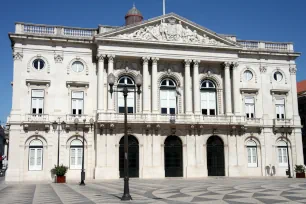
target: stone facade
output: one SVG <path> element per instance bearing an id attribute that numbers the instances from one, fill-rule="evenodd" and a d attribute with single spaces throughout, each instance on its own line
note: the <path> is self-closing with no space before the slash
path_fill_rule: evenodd
<path id="1" fill-rule="evenodd" d="M 285 176 L 287 156 L 284 149 L 278 149 L 285 144 L 290 144 L 288 150 L 291 167 L 303 163 L 301 127 L 297 104 L 296 89 L 296 69 L 295 60 L 301 54 L 294 52 L 292 43 L 281 43 L 237 40 L 235 36 L 220 35 L 175 14 L 171 13 L 138 24 L 121 27 L 99 27 L 95 29 L 70 28 L 66 27 L 17 23 L 15 32 L 9 34 L 13 47 L 14 68 L 13 101 L 11 113 L 8 119 L 10 139 L 10 158 L 6 181 L 52 180 L 50 169 L 57 163 L 58 133 L 51 128 L 53 121 L 63 121 L 68 125 L 60 132 L 59 143 L 60 150 L 59 163 L 68 166 L 67 180 L 80 178 L 80 170 L 77 163 L 79 147 L 73 141 L 78 140 L 82 141 L 83 129 L 85 136 L 85 166 L 87 179 L 117 179 L 120 174 L 120 141 L 124 133 L 122 107 L 122 93 L 116 92 L 110 95 L 107 79 L 111 72 L 115 77 L 114 91 L 120 89 L 122 76 L 135 81 L 137 75 L 141 74 L 142 78 L 141 94 L 129 93 L 128 105 L 131 109 L 128 115 L 128 133 L 136 138 L 133 151 L 136 176 L 143 178 L 163 178 L 168 175 L 175 175 L 168 169 L 174 168 L 178 176 L 189 178 L 214 175 L 214 170 L 220 170 L 219 175 L 234 177 L 239 176 Z M 283 126 L 290 129 L 287 135 L 281 130 Z M 79 119 L 78 128 L 74 125 L 75 118 Z M 90 125 L 90 119 L 96 121 Z"/>

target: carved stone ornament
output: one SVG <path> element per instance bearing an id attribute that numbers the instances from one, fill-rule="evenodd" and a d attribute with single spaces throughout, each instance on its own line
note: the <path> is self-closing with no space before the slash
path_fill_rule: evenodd
<path id="1" fill-rule="evenodd" d="M 97 55 L 97 60 L 100 62 L 104 62 L 104 60 L 106 56 L 107 55 L 99 54 L 101 55 Z"/>
<path id="2" fill-rule="evenodd" d="M 289 68 L 289 70 L 290 74 L 295 75 L 297 70 L 296 67 L 293 66 Z"/>
<path id="3" fill-rule="evenodd" d="M 266 73 L 267 69 L 265 66 L 260 66 L 260 68 L 259 69 L 261 73 Z"/>
<path id="4" fill-rule="evenodd" d="M 23 54 L 20 52 L 14 52 L 13 55 L 14 60 L 20 60 L 20 62 L 23 58 Z"/>
<path id="5" fill-rule="evenodd" d="M 116 37 L 123 39 L 130 39 L 150 41 L 172 41 L 176 42 L 187 43 L 207 45 L 225 45 L 225 44 L 207 36 L 206 34 L 201 34 L 203 35 L 198 34 L 196 30 L 192 30 L 187 26 L 184 27 L 180 21 L 176 23 L 176 19 L 168 19 L 168 22 L 164 22 L 163 20 L 159 23 L 155 25 L 151 26 L 147 26 L 131 33 L 117 35 Z"/>
<path id="6" fill-rule="evenodd" d="M 59 54 L 55 54 L 54 57 L 55 63 L 62 63 L 63 59 L 63 56 Z"/>

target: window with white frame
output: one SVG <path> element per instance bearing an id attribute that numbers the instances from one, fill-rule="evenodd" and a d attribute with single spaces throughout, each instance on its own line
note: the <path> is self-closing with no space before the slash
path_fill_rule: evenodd
<path id="1" fill-rule="evenodd" d="M 276 109 L 276 118 L 279 119 L 285 119 L 285 99 L 283 98 L 281 99 L 276 99 L 275 105 Z"/>
<path id="2" fill-rule="evenodd" d="M 216 88 L 214 83 L 208 80 L 204 80 L 201 84 L 201 106 L 202 114 L 205 115 L 216 115 Z"/>
<path id="3" fill-rule="evenodd" d="M 79 61 L 76 61 L 72 63 L 72 69 L 73 71 L 78 73 L 83 71 L 84 69 L 84 64 L 83 63 Z"/>
<path id="4" fill-rule="evenodd" d="M 273 76 L 275 81 L 280 82 L 283 78 L 283 76 L 281 72 L 277 71 L 278 72 L 275 72 Z"/>
<path id="5" fill-rule="evenodd" d="M 123 86 L 127 86 L 129 91 L 130 91 L 127 96 L 127 113 L 135 113 L 135 84 L 133 79 L 127 76 L 122 76 L 118 81 L 118 87 L 119 91 Z M 124 96 L 122 92 L 118 92 L 118 112 L 121 113 L 125 113 Z"/>
<path id="6" fill-rule="evenodd" d="M 44 102 L 44 90 L 32 90 L 31 105 L 31 113 L 34 115 L 38 115 L 43 114 Z"/>
<path id="7" fill-rule="evenodd" d="M 35 139 L 31 141 L 29 145 L 29 170 L 32 171 L 37 171 L 42 170 L 43 164 L 43 144 L 40 140 L 36 139 Z"/>
<path id="8" fill-rule="evenodd" d="M 245 97 L 245 113 L 247 118 L 255 118 L 255 101 L 254 97 Z"/>
<path id="9" fill-rule="evenodd" d="M 70 145 L 70 169 L 81 169 L 82 167 L 82 156 L 83 152 L 82 143 L 80 140 L 76 139 L 72 141 Z"/>
<path id="10" fill-rule="evenodd" d="M 278 160 L 279 166 L 288 166 L 288 158 L 287 145 L 285 141 L 279 141 L 278 144 L 277 148 Z"/>
<path id="11" fill-rule="evenodd" d="M 73 91 L 72 94 L 72 114 L 75 115 L 80 115 L 84 114 L 84 92 L 82 91 Z"/>
<path id="12" fill-rule="evenodd" d="M 258 166 L 257 157 L 257 145 L 255 141 L 251 140 L 250 139 L 247 143 L 247 147 L 248 163 L 248 167 L 256 167 Z"/>
<path id="13" fill-rule="evenodd" d="M 171 79 L 167 78 L 163 80 L 160 85 L 160 101 L 161 113 L 164 114 L 176 114 L 177 101 L 176 96 L 176 83 Z"/>

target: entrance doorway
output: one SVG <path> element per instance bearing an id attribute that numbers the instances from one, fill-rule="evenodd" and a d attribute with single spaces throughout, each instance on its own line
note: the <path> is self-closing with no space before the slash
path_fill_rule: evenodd
<path id="1" fill-rule="evenodd" d="M 207 144 L 207 160 L 208 176 L 225 176 L 225 169 L 224 150 L 224 146 L 223 142 L 221 138 L 217 136 L 212 136 L 208 139 Z"/>
<path id="2" fill-rule="evenodd" d="M 182 143 L 179 137 L 175 136 L 168 136 L 165 141 L 164 146 L 164 153 L 165 173 L 165 177 L 182 177 L 183 175 L 183 158 L 182 147 Z"/>
<path id="3" fill-rule="evenodd" d="M 128 152 L 129 170 L 129 177 L 139 177 L 139 144 L 137 138 L 129 134 L 128 139 L 129 148 Z M 120 144 L 119 149 L 119 164 L 120 178 L 123 178 L 124 176 L 124 137 L 122 137 L 119 143 Z"/>

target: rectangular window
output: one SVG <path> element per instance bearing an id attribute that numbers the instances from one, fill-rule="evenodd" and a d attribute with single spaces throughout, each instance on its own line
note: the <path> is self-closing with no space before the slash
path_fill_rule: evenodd
<path id="1" fill-rule="evenodd" d="M 276 110 L 276 118 L 279 119 L 285 119 L 285 99 L 276 99 L 276 104 L 275 102 Z"/>
<path id="2" fill-rule="evenodd" d="M 205 115 L 216 115 L 216 93 L 211 91 L 201 91 L 201 106 L 202 114 Z"/>
<path id="3" fill-rule="evenodd" d="M 247 147 L 248 157 L 248 167 L 257 167 L 257 150 L 256 146 L 249 146 Z"/>
<path id="4" fill-rule="evenodd" d="M 29 170 L 31 171 L 35 171 L 42 170 L 43 161 L 42 159 L 43 153 L 43 149 L 41 148 L 30 148 L 29 151 Z"/>
<path id="5" fill-rule="evenodd" d="M 39 115 L 43 114 L 44 102 L 44 90 L 32 90 L 31 109 L 31 113 L 34 115 Z"/>
<path id="6" fill-rule="evenodd" d="M 72 147 L 74 148 L 70 148 L 70 169 L 81 169 L 82 165 L 82 147 Z"/>
<path id="7" fill-rule="evenodd" d="M 76 91 L 72 92 L 72 114 L 75 115 L 80 115 L 84 114 L 83 108 L 84 104 L 84 95 L 83 91 Z"/>
<path id="8" fill-rule="evenodd" d="M 135 99 L 135 93 L 133 92 L 129 92 L 127 96 L 127 103 L 128 113 L 134 113 Z M 118 112 L 121 113 L 125 113 L 125 111 L 124 98 L 123 93 L 119 92 L 118 93 Z M 135 89 L 129 89 L 129 91 L 133 90 Z"/>
<path id="9" fill-rule="evenodd" d="M 288 166 L 288 162 L 287 149 L 286 147 L 278 147 L 278 157 L 279 165 L 282 166 Z"/>
<path id="10" fill-rule="evenodd" d="M 164 114 L 176 114 L 176 91 L 174 90 L 160 90 L 160 97 L 161 113 Z"/>
<path id="11" fill-rule="evenodd" d="M 247 118 L 254 118 L 255 116 L 255 102 L 254 97 L 245 97 L 245 113 Z"/>

